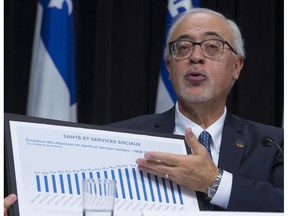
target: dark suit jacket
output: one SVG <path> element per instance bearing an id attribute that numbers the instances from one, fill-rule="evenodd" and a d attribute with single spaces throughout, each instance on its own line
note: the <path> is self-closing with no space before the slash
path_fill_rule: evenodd
<path id="1" fill-rule="evenodd" d="M 261 144 L 261 139 L 266 136 L 270 137 L 283 148 L 283 129 L 254 122 L 243 119 L 227 112 L 223 130 L 221 146 L 218 167 L 223 169 L 233 174 L 233 178 L 232 189 L 227 211 L 250 211 L 273 212 L 284 212 L 284 172 L 283 159 L 279 151 L 275 146 L 265 147 Z M 146 115 L 112 124 L 109 126 L 155 132 L 168 133 L 173 133 L 175 125 L 175 106 L 166 112 L 159 114 Z"/>

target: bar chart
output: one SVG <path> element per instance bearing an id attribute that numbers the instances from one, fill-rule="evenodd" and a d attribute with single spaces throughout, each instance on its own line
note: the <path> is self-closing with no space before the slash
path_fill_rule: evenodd
<path id="1" fill-rule="evenodd" d="M 11 126 L 14 134 L 13 149 L 15 156 L 15 165 L 19 208 L 22 215 L 42 216 L 59 215 L 82 215 L 82 183 L 83 179 L 99 178 L 112 179 L 117 182 L 117 188 L 114 211 L 114 216 L 122 215 L 139 216 L 145 211 L 180 211 L 198 208 L 195 192 L 180 186 L 173 182 L 139 170 L 134 162 L 139 158 L 143 157 L 144 152 L 150 151 L 171 152 L 178 154 L 186 154 L 186 148 L 182 139 L 153 136 L 148 135 L 81 128 L 31 123 L 22 123 L 16 122 Z"/>
<path id="2" fill-rule="evenodd" d="M 81 196 L 82 186 L 81 184 L 83 179 L 92 178 L 97 178 L 114 179 L 117 183 L 117 189 L 116 198 L 122 200 L 154 202 L 159 203 L 184 205 L 180 186 L 166 179 L 155 176 L 148 173 L 145 173 L 133 166 L 121 165 L 123 166 L 112 167 L 99 169 L 99 168 L 57 171 L 41 172 L 34 172 L 35 178 L 35 191 L 42 194 L 45 193 L 59 195 L 68 195 Z"/>

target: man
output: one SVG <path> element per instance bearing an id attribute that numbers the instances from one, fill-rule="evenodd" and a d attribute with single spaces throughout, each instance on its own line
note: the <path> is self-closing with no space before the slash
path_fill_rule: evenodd
<path id="1" fill-rule="evenodd" d="M 208 209 L 234 211 L 256 211 L 283 212 L 284 207 L 283 176 L 283 160 L 279 156 L 278 148 L 266 148 L 261 143 L 264 137 L 269 136 L 278 144 L 283 145 L 283 133 L 282 129 L 245 120 L 229 113 L 226 109 L 225 103 L 228 94 L 234 83 L 239 77 L 245 56 L 241 34 L 236 24 L 216 12 L 205 9 L 192 9 L 178 18 L 169 31 L 167 39 L 167 47 L 165 51 L 165 58 L 171 81 L 178 97 L 178 101 L 175 107 L 161 114 L 142 116 L 129 120 L 112 124 L 110 126 L 184 135 L 187 143 L 191 148 L 193 153 L 189 155 L 178 155 L 153 152 L 146 153 L 144 158 L 139 158 L 136 162 L 140 169 L 162 177 L 166 177 L 175 182 L 198 192 L 200 208 L 207 208 L 207 201 L 216 206 L 208 206 Z M 203 130 L 211 134 L 213 141 L 211 145 L 211 157 L 206 149 L 198 142 L 197 138 Z M 203 192 L 206 197 L 202 197 Z M 11 204 L 7 205 L 7 209 Z"/>
<path id="2" fill-rule="evenodd" d="M 155 152 L 147 152 L 143 158 L 139 158 L 136 162 L 141 170 L 169 179 L 185 187 L 197 191 L 200 209 L 238 211 L 255 211 L 280 212 L 284 211 L 284 193 L 283 160 L 277 148 L 266 148 L 260 143 L 264 136 L 269 136 L 282 146 L 283 142 L 283 133 L 282 129 L 245 120 L 229 113 L 226 108 L 226 99 L 234 83 L 239 77 L 244 61 L 245 55 L 242 37 L 237 25 L 220 14 L 207 9 L 196 8 L 184 13 L 174 22 L 167 36 L 167 46 L 164 54 L 170 78 L 179 100 L 173 108 L 161 114 L 142 116 L 113 124 L 110 126 L 184 135 L 187 143 L 193 152 L 189 155 L 179 155 Z M 206 131 L 205 137 L 213 140 L 207 148 L 211 150 L 211 156 L 203 145 L 201 145 L 197 138 L 202 131 Z"/>

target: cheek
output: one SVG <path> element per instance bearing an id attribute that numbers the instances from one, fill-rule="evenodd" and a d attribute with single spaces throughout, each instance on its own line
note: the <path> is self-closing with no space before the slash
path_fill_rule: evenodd
<path id="1" fill-rule="evenodd" d="M 221 69 L 220 68 L 219 76 L 223 79 L 227 80 L 227 82 L 231 82 L 236 79 L 238 79 L 239 75 L 236 71 L 235 68 L 235 66 L 232 60 L 230 61 L 228 61 L 228 63 L 223 65 Z"/>
<path id="2" fill-rule="evenodd" d="M 212 77 L 214 84 L 222 88 L 225 88 L 225 86 L 231 87 L 233 81 L 237 79 L 240 76 L 235 73 L 234 72 L 233 65 L 231 64 L 227 64 L 220 67 L 214 66 L 214 68 L 212 73 L 212 70 L 210 74 L 213 78 Z"/>
<path id="3" fill-rule="evenodd" d="M 175 91 L 175 92 L 179 92 L 178 91 L 182 82 L 181 80 L 182 80 L 183 69 L 182 69 L 178 67 L 174 67 L 173 69 L 172 67 L 169 73 L 169 80 L 170 80 L 173 87 Z"/>
<path id="4" fill-rule="evenodd" d="M 183 68 L 180 67 L 180 65 L 178 65 L 174 63 L 175 64 L 171 64 L 171 67 L 169 73 L 169 77 L 170 81 L 176 81 L 181 75 L 181 71 L 183 71 Z"/>
<path id="5" fill-rule="evenodd" d="M 177 88 L 179 77 L 176 72 L 177 71 L 172 71 L 174 72 L 170 72 L 169 75 L 169 79 L 171 82 L 175 90 L 176 87 Z"/>

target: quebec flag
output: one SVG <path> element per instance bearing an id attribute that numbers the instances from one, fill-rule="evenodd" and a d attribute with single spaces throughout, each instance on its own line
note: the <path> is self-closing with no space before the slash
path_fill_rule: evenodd
<path id="1" fill-rule="evenodd" d="M 74 15 L 73 0 L 39 0 L 38 4 L 34 39 L 29 88 L 28 96 L 27 115 L 45 118 L 77 122 L 76 82 L 75 59 L 74 28 Z"/>
<path id="2" fill-rule="evenodd" d="M 174 91 L 171 83 L 168 77 L 168 72 L 166 68 L 165 61 L 166 60 L 162 59 L 161 64 L 161 69 L 159 77 L 157 95 L 156 104 L 156 108 L 155 112 L 160 113 L 165 111 L 171 108 L 176 103 L 177 99 L 177 97 Z M 168 0 L 168 8 L 166 22 L 166 34 L 164 40 L 164 49 L 166 45 L 166 36 L 172 23 L 173 19 L 179 15 L 181 13 L 190 9 L 194 6 L 195 7 L 199 7 L 200 5 L 200 0 L 196 1 L 188 0 Z"/>

